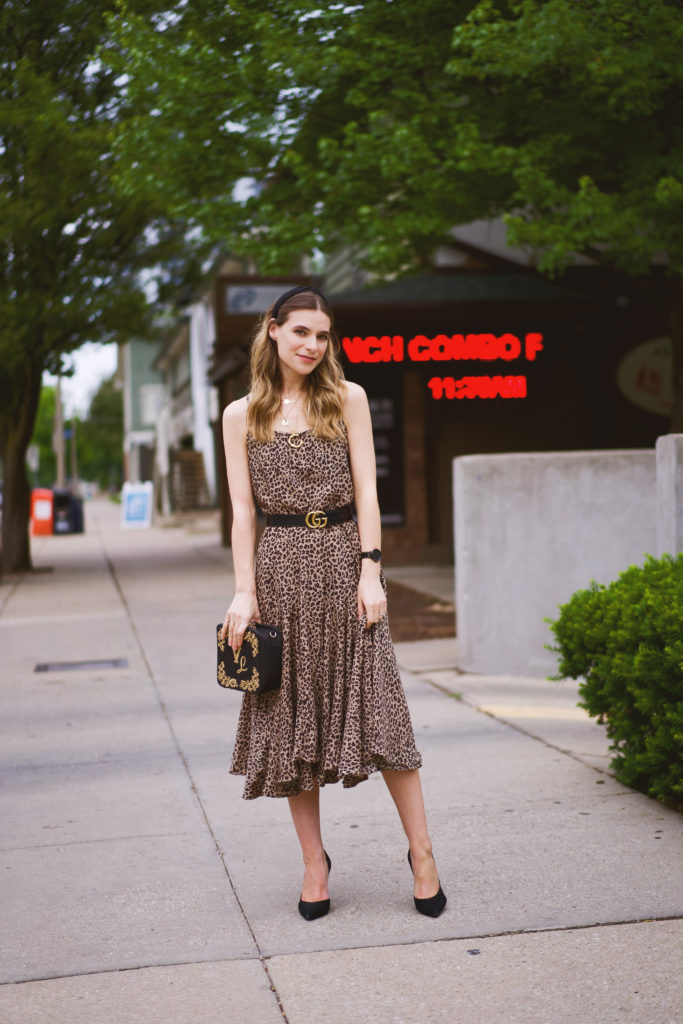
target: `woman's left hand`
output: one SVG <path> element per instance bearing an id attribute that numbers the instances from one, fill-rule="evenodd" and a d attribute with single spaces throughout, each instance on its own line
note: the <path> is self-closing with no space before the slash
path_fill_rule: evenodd
<path id="1" fill-rule="evenodd" d="M 366 615 L 366 629 L 377 622 L 387 614 L 387 600 L 379 575 L 365 576 L 361 574 L 358 589 L 358 614 L 360 622 L 364 611 Z"/>

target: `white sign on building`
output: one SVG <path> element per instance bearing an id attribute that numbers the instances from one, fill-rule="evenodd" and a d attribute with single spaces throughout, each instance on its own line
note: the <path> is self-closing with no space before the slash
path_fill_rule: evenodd
<path id="1" fill-rule="evenodd" d="M 238 314 L 243 315 L 265 313 L 280 296 L 296 284 L 281 283 L 279 284 L 230 284 L 226 286 L 225 307 L 227 314 Z"/>

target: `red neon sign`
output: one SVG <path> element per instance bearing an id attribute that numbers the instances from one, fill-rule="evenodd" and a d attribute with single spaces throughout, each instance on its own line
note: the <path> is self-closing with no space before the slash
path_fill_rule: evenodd
<path id="1" fill-rule="evenodd" d="M 489 333 L 448 336 L 441 333 L 430 339 L 424 335 L 417 335 L 405 342 L 402 336 L 343 337 L 342 344 L 345 353 L 351 363 L 402 362 L 407 355 L 408 360 L 416 362 L 437 361 L 472 360 L 492 361 L 500 359 L 511 361 L 523 357 L 528 361 L 534 361 L 538 353 L 543 350 L 543 335 L 539 333 L 527 333 L 523 340 L 511 333 L 505 333 L 499 336 Z"/>
<path id="2" fill-rule="evenodd" d="M 496 335 L 491 333 L 446 335 L 439 334 L 432 338 L 418 334 L 405 342 L 401 335 L 392 336 L 344 337 L 341 344 L 351 363 L 403 362 L 405 358 L 413 362 L 447 362 L 464 360 L 489 361 L 503 360 L 508 362 L 522 358 L 532 362 L 543 349 L 543 334 L 531 331 L 521 338 L 511 333 Z M 497 376 L 432 377 L 427 384 L 434 399 L 462 399 L 525 398 L 527 394 L 527 380 L 526 376 Z"/>
<path id="3" fill-rule="evenodd" d="M 427 383 L 434 399 L 462 399 L 525 398 L 527 394 L 527 380 L 525 376 L 468 376 L 460 379 L 434 377 Z"/>

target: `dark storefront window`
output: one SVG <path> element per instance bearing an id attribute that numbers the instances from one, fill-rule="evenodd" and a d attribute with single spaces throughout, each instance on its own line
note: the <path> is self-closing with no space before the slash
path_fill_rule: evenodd
<path id="1" fill-rule="evenodd" d="M 398 393 L 390 395 L 368 397 L 372 420 L 377 472 L 377 487 L 383 525 L 401 526 L 405 525 L 404 482 L 404 452 L 402 422 L 402 396 Z"/>

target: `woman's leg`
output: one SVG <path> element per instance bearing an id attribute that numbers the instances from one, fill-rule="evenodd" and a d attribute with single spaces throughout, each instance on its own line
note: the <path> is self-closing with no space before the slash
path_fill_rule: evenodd
<path id="1" fill-rule="evenodd" d="M 301 894 L 301 899 L 306 902 L 314 902 L 328 898 L 328 869 L 324 854 L 320 823 L 319 796 L 319 789 L 317 785 L 313 790 L 307 790 L 288 798 L 289 806 L 293 821 L 301 847 L 305 870 Z"/>
<path id="2" fill-rule="evenodd" d="M 427 825 L 419 770 L 386 770 L 382 772 L 385 781 L 396 806 L 409 843 L 414 877 L 414 896 L 419 899 L 430 898 L 437 893 L 439 886 L 438 872 L 432 854 L 432 847 Z"/>

